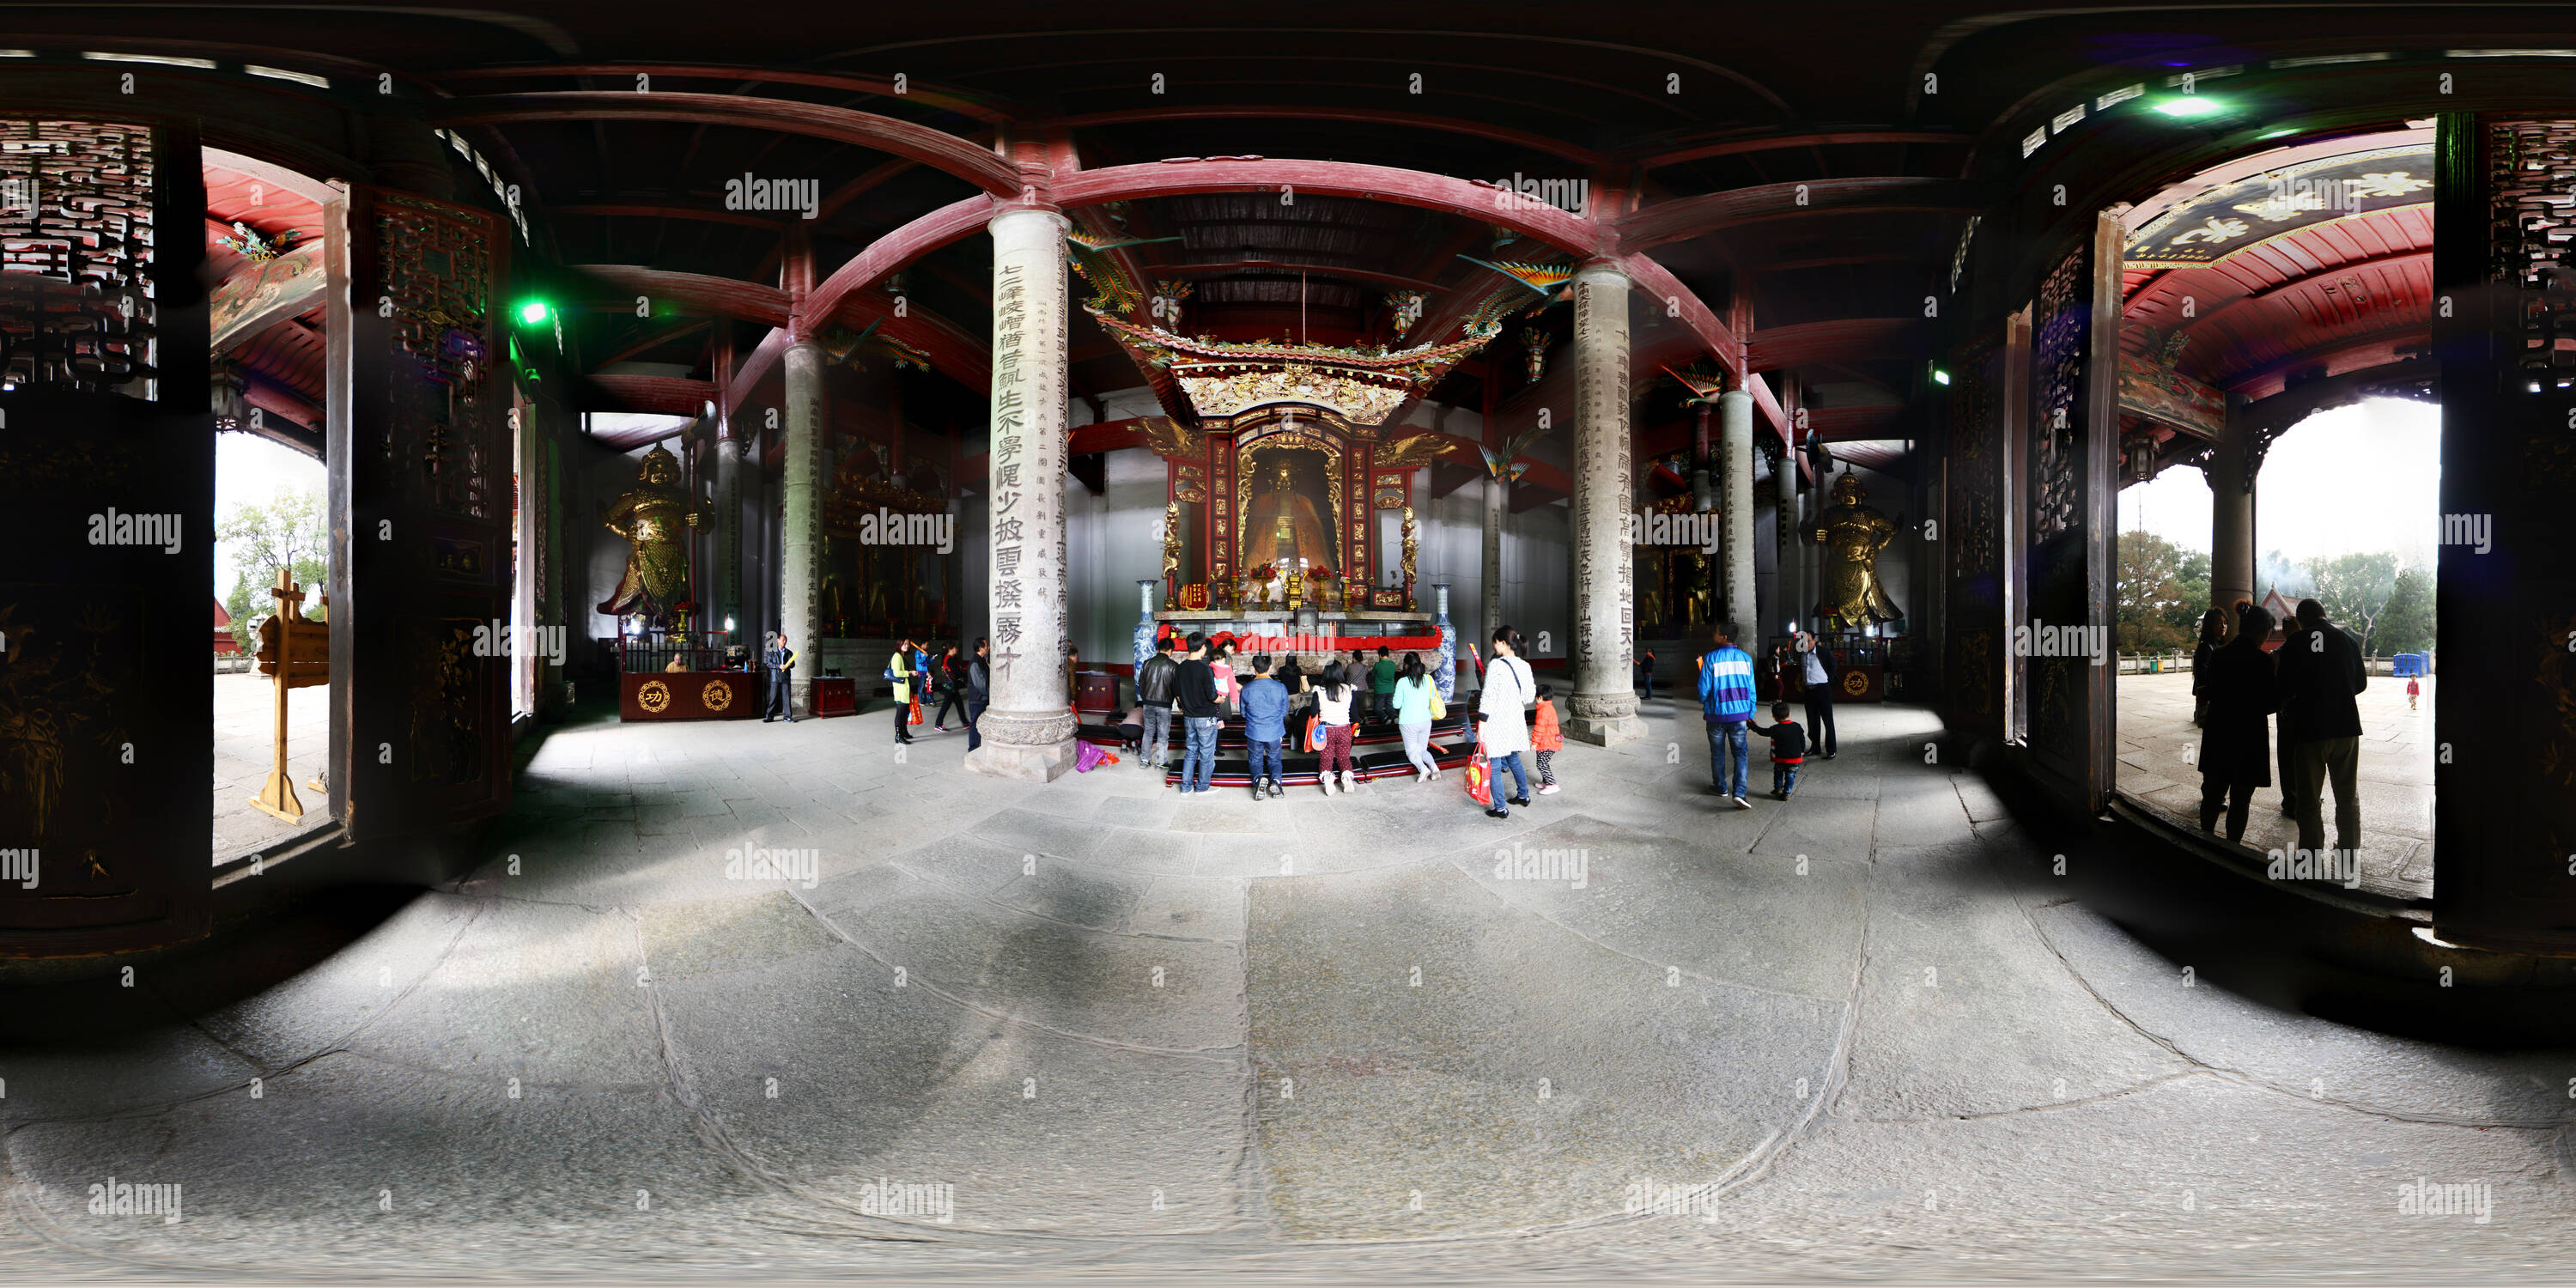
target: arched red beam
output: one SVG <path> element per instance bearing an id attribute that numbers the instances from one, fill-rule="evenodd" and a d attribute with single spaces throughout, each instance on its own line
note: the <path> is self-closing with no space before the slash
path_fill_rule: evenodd
<path id="1" fill-rule="evenodd" d="M 845 303 L 913 260 L 983 229 L 993 216 L 993 201 L 987 196 L 973 196 L 935 210 L 881 237 L 816 285 L 804 304 L 803 315 L 816 328 L 837 319 Z M 757 368 L 746 362 L 744 384 L 756 378 L 766 365 Z M 756 350 L 751 361 L 761 360 Z"/>
<path id="2" fill-rule="evenodd" d="M 1930 213 L 1969 214 L 1990 205 L 1987 186 L 1969 181 L 1914 177 L 1872 177 L 1771 184 L 1654 203 L 1616 221 L 1618 245 L 1631 252 L 1760 221 L 1828 214 Z"/>
<path id="3" fill-rule="evenodd" d="M 787 294 L 777 288 L 733 279 L 630 265 L 579 265 L 574 270 L 597 285 L 594 302 L 603 307 L 632 309 L 636 298 L 643 297 L 655 315 L 685 314 L 732 318 L 784 327 L 791 313 Z"/>
<path id="4" fill-rule="evenodd" d="M 704 207 L 682 207 L 636 204 L 582 204 L 551 207 L 549 213 L 560 216 L 589 216 L 672 219 L 722 223 L 759 228 L 775 233 L 783 230 L 784 224 L 780 218 L 751 213 Z"/>
<path id="5" fill-rule="evenodd" d="M 1797 134 L 1773 134 L 1682 144 L 1636 158 L 1634 164 L 1650 169 L 1718 156 L 1809 147 L 1878 144 L 1919 144 L 1973 146 L 1976 136 L 1955 132 L 1891 131 L 1835 131 Z"/>
<path id="6" fill-rule="evenodd" d="M 1418 113 L 1330 107 L 1245 105 L 1201 107 L 1164 107 L 1098 112 L 1052 120 L 1045 124 L 1069 129 L 1143 122 L 1234 119 L 1317 120 L 1376 125 L 1391 125 L 1476 137 L 1565 158 L 1581 166 L 1587 175 L 1606 160 L 1603 153 L 1564 140 L 1475 121 Z"/>
<path id="7" fill-rule="evenodd" d="M 784 70 L 771 67 L 737 67 L 703 64 L 588 64 L 584 65 L 499 66 L 460 69 L 432 74 L 432 80 L 527 78 L 561 76 L 631 78 L 638 74 L 684 79 L 724 80 L 745 83 L 794 84 L 909 99 L 990 123 L 1002 123 L 1012 118 L 1006 110 L 959 91 L 932 87 L 909 81 L 899 92 L 892 77 Z"/>
<path id="8" fill-rule="evenodd" d="M 449 127 L 556 121 L 647 120 L 730 126 L 820 137 L 884 152 L 941 170 L 993 194 L 1016 196 L 1022 188 L 1019 172 L 1011 163 L 964 138 L 895 118 L 829 106 L 776 99 L 698 93 L 561 91 L 498 95 L 455 100 L 440 106 L 431 123 Z"/>
<path id="9" fill-rule="evenodd" d="M 695 417 L 702 414 L 705 404 L 712 400 L 716 390 L 712 382 L 684 377 L 670 377 L 633 374 L 594 374 L 587 379 L 612 406 L 593 406 L 589 410 L 610 410 Z M 620 447 L 631 447 L 636 443 L 620 441 Z M 612 435 L 602 434 L 601 439 L 613 439 Z"/>
<path id="10" fill-rule="evenodd" d="M 1255 160 L 1193 159 L 1116 166 L 1057 177 L 1048 194 L 1059 206 L 1078 207 L 1163 196 L 1252 191 L 1279 192 L 1286 190 L 1381 201 L 1427 209 L 1504 227 L 1582 258 L 1607 253 L 1606 226 L 1550 206 L 1519 200 L 1504 200 L 1500 190 L 1486 183 L 1389 167 L 1343 162 L 1267 158 Z"/>
<path id="11" fill-rule="evenodd" d="M 1927 319 L 1899 316 L 1874 318 L 1845 318 L 1768 328 L 1754 332 L 1747 340 L 1747 363 L 1753 371 L 1769 371 L 1830 362 L 1930 358 L 1932 339 Z"/>

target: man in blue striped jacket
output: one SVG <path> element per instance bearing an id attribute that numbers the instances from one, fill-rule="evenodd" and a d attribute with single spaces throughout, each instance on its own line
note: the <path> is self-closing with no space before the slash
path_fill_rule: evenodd
<path id="1" fill-rule="evenodd" d="M 1748 748 L 1747 725 L 1755 706 L 1754 672 L 1750 656 L 1731 642 L 1734 623 L 1717 626 L 1712 636 L 1715 647 L 1698 660 L 1698 690 L 1709 735 L 1712 779 L 1716 791 L 1741 811 L 1752 808 L 1745 798 Z M 1727 764 L 1731 754 L 1731 778 Z"/>

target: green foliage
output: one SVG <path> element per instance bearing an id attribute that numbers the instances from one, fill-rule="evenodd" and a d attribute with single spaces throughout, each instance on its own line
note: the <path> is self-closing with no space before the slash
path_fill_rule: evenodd
<path id="1" fill-rule="evenodd" d="M 2390 651 L 2379 646 L 2374 631 L 2398 580 L 2399 558 L 2394 552 L 2383 551 L 2310 558 L 2302 564 L 2312 583 L 2310 594 L 2325 610 L 2327 617 L 2354 637 L 2365 655 Z"/>
<path id="2" fill-rule="evenodd" d="M 237 575 L 235 586 L 224 602 L 224 606 L 231 619 L 228 629 L 239 647 L 246 652 L 255 651 L 251 629 L 253 612 L 257 610 L 252 600 L 252 589 L 246 575 Z"/>
<path id="3" fill-rule="evenodd" d="M 302 607 L 306 618 L 324 619 L 319 593 L 326 576 L 327 522 L 320 490 L 281 488 L 269 503 L 239 505 L 218 524 L 216 537 L 230 548 L 243 580 L 249 582 L 247 614 L 227 602 L 227 610 L 234 613 L 237 631 L 245 631 L 245 619 L 274 612 L 275 600 L 268 594 L 279 568 L 288 566 L 307 596 Z"/>
<path id="4" fill-rule="evenodd" d="M 2376 623 L 2378 640 L 2384 654 L 2428 651 L 2435 643 L 2435 582 L 2425 569 L 2409 568 L 2400 573 Z"/>
<path id="5" fill-rule="evenodd" d="M 2125 652 L 2159 652 L 2190 649 L 2196 643 L 2198 618 L 2208 601 L 2208 558 L 2205 553 L 2185 551 L 2160 536 L 2143 532 L 2123 532 L 2118 537 L 2118 583 L 2116 647 Z M 2196 571 L 2196 584 L 2185 579 Z"/>

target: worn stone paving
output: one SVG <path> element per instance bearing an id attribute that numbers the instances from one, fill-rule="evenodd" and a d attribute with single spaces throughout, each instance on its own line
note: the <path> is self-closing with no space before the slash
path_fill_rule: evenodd
<path id="1" fill-rule="evenodd" d="M 289 689 L 288 765 L 300 802 L 307 812 L 305 823 L 291 823 L 264 812 L 253 804 L 274 764 L 274 683 L 252 671 L 215 674 L 212 806 L 212 857 L 217 864 L 302 830 L 328 810 L 324 794 L 307 786 L 321 775 L 327 757 L 329 688 L 317 686 Z"/>
<path id="2" fill-rule="evenodd" d="M 2271 1010 L 2200 982 L 2070 898 L 1983 780 L 1925 758 L 1938 721 L 1920 708 L 1845 705 L 1842 757 L 1810 768 L 1795 799 L 1735 812 L 1710 795 L 1697 710 L 1655 701 L 1646 742 L 1562 753 L 1562 792 L 1495 822 L 1454 783 L 1380 782 L 1349 796 L 1175 795 L 1129 764 L 1033 788 L 962 772 L 963 736 L 931 736 L 898 758 L 879 716 L 787 725 L 574 723 L 548 732 L 471 880 L 416 896 L 377 927 L 286 982 L 239 997 L 221 961 L 0 997 L 0 1262 L 31 1276 L 100 1280 L 391 1273 L 491 1277 L 1061 1276 L 1755 1278 L 2338 1277 L 2498 1281 L 2563 1277 L 2576 1223 L 2564 1168 L 2575 1053 L 2494 1054 L 2439 1048 Z M 180 1184 L 181 1219 L 90 1213 L 90 1184 Z M 2419 1181 L 2483 1187 L 2483 1214 L 2406 1215 L 2399 1187 Z M 783 858 L 787 881 L 740 864 Z"/>
<path id="3" fill-rule="evenodd" d="M 2375 674 L 2357 699 L 2363 731 L 2356 769 L 2356 793 L 2361 813 L 2358 877 L 2361 888 L 2397 898 L 2430 899 L 2433 877 L 2434 704 L 2439 677 L 2424 676 L 2418 707 L 2410 711 L 2402 679 Z M 2200 780 L 2194 757 L 2200 732 L 2191 722 L 2190 673 L 2120 674 L 2116 681 L 2118 786 L 2122 792 L 2188 827 L 2198 827 Z M 2256 789 L 2242 843 L 2258 854 L 2297 848 L 2297 820 L 2282 813 L 2277 758 L 2273 785 Z M 2320 796 L 2327 843 L 2333 844 L 2334 800 L 2330 789 Z"/>

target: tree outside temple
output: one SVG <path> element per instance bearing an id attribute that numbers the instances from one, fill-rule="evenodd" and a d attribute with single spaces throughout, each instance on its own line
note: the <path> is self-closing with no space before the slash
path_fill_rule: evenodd
<path id="1" fill-rule="evenodd" d="M 327 530 L 322 495 L 315 489 L 280 488 L 270 502 L 238 505 L 218 524 L 216 538 L 227 546 L 238 570 L 235 587 L 225 603 L 237 638 L 247 647 L 255 616 L 264 617 L 274 606 L 265 593 L 279 568 L 289 568 L 297 583 L 312 592 L 303 615 L 319 621 L 327 615 L 317 590 L 327 578 L 326 548 Z"/>

